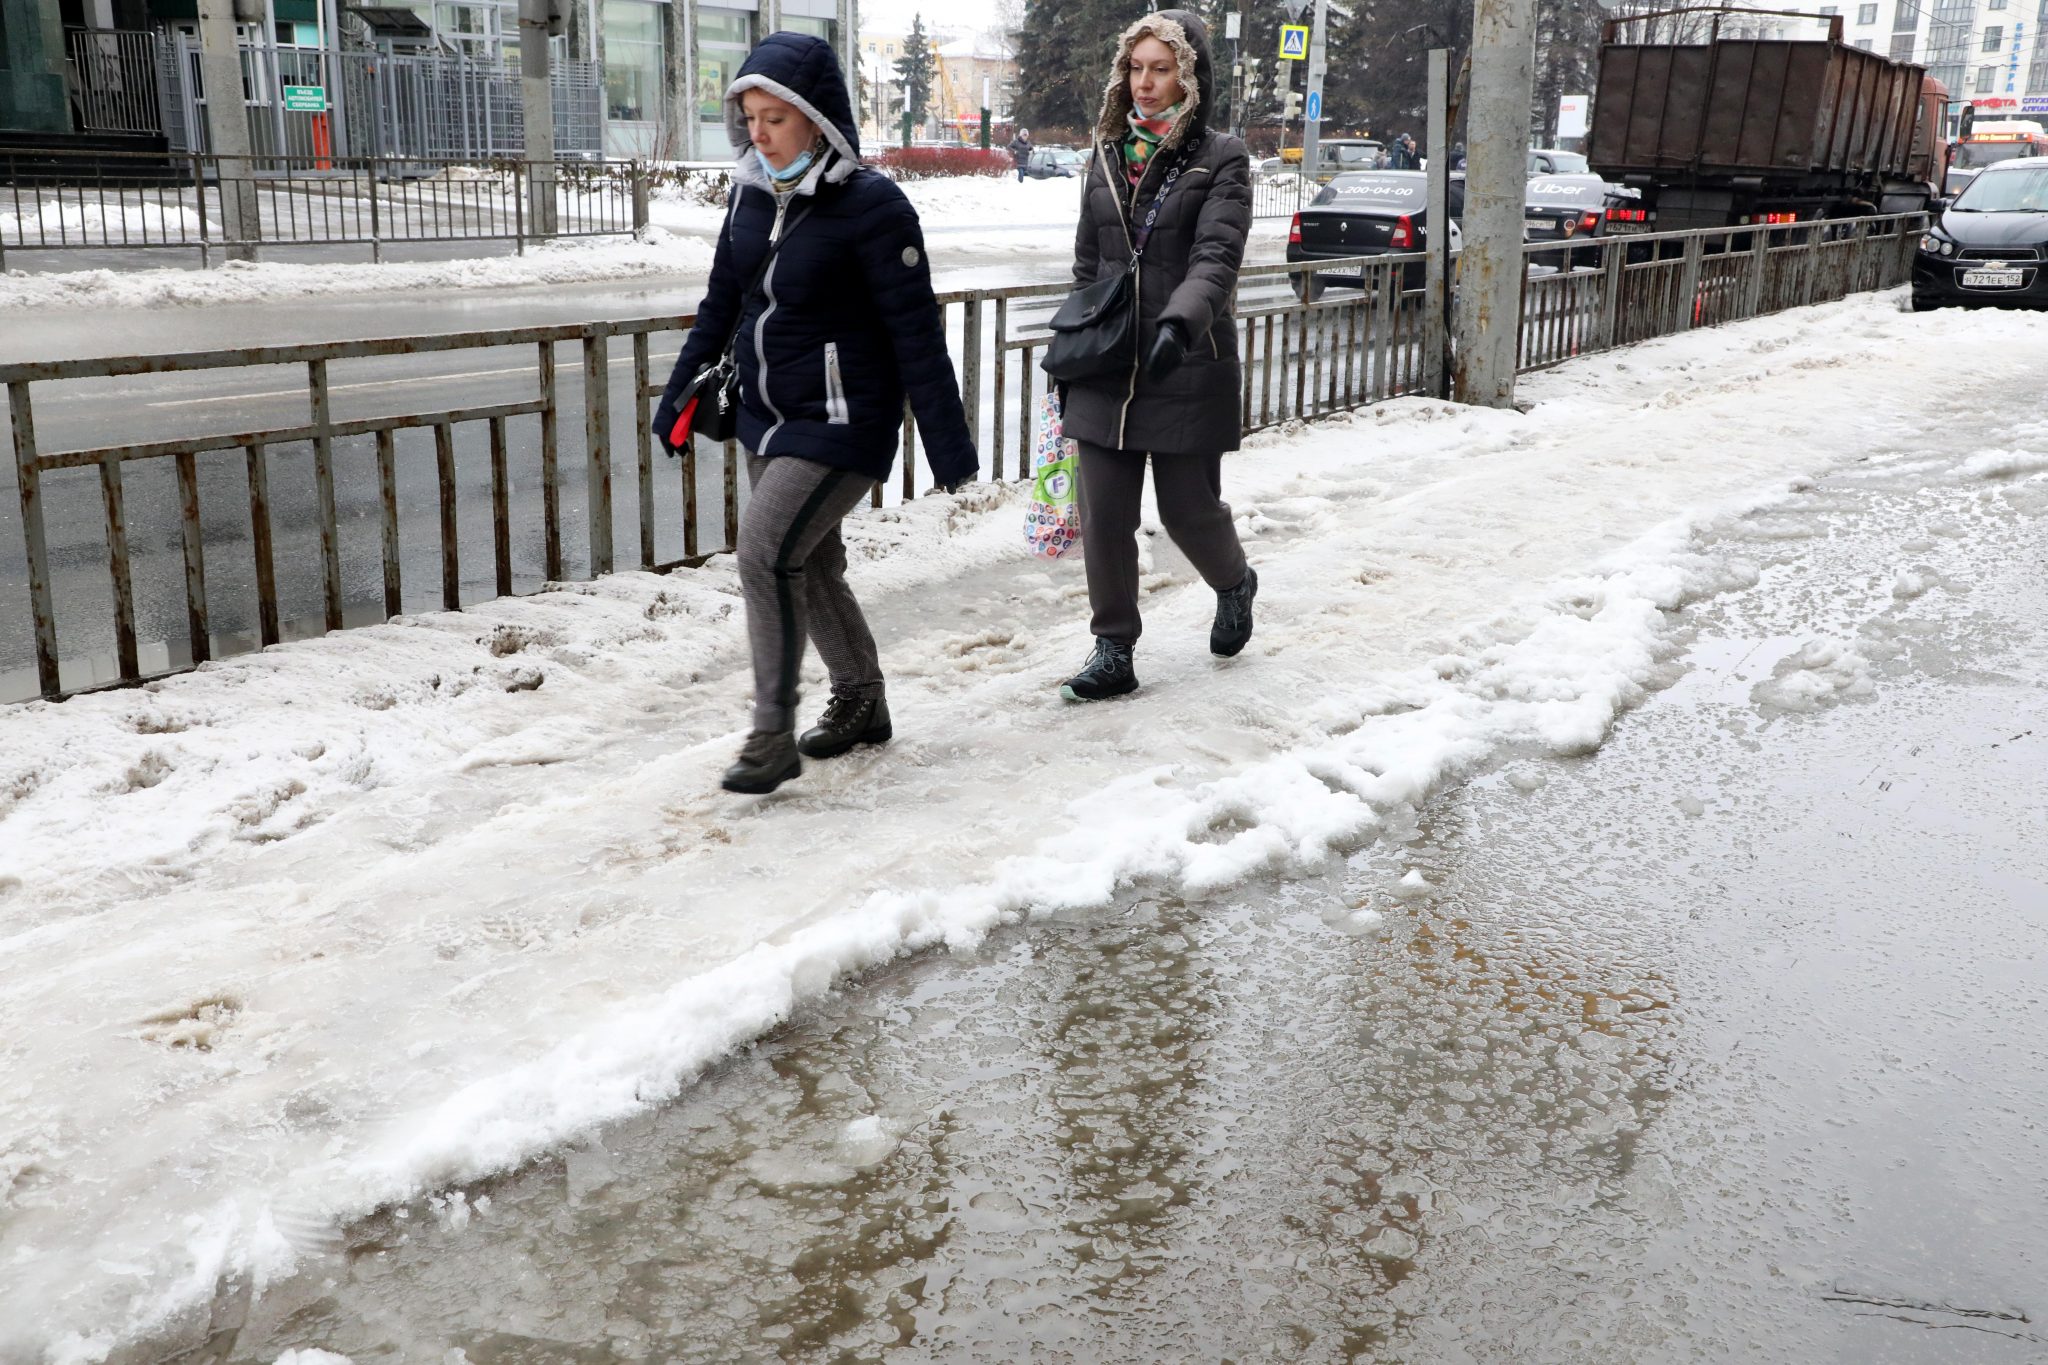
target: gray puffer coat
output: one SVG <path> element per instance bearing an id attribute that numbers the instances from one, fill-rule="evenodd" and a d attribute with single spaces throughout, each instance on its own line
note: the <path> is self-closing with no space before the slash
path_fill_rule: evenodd
<path id="1" fill-rule="evenodd" d="M 1086 284 L 1122 270 L 1159 189 L 1176 163 L 1182 168 L 1161 208 L 1139 266 L 1139 357 L 1147 355 L 1162 320 L 1175 320 L 1190 343 L 1185 363 L 1155 383 L 1132 374 L 1068 384 L 1063 425 L 1067 436 L 1102 446 L 1159 453 L 1210 454 L 1238 449 L 1241 432 L 1241 370 L 1232 304 L 1251 220 L 1248 153 L 1241 139 L 1206 127 L 1207 94 L 1214 88 L 1205 32 L 1198 17 L 1168 9 L 1141 18 L 1123 33 L 1096 130 L 1096 153 L 1085 179 L 1074 269 L 1075 284 Z M 1130 53 L 1145 36 L 1156 36 L 1177 54 L 1184 93 L 1180 114 L 1148 162 L 1143 181 L 1133 192 L 1124 171 L 1122 144 L 1128 131 Z"/>

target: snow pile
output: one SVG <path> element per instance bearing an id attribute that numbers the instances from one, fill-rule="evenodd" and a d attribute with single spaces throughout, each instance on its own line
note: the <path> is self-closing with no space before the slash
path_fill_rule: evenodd
<path id="1" fill-rule="evenodd" d="M 746 721 L 745 647 L 729 563 L 667 578 L 635 574 L 272 649 L 142 689 L 0 711 L 0 1180 L 0 1358 L 87 1361 L 144 1332 L 194 1340 L 221 1276 L 246 1276 L 259 1290 L 332 1245 L 335 1225 L 390 1200 L 447 1189 L 675 1095 L 701 1069 L 861 970 L 924 947 L 971 948 L 994 926 L 1103 905 L 1134 884 L 1210 894 L 1264 873 L 1318 872 L 1443 788 L 1523 751 L 1587 752 L 1669 669 L 1673 611 L 1756 573 L 1691 551 L 1691 526 L 1779 497 L 1807 471 L 1891 453 L 1883 433 L 1922 430 L 1920 371 L 1931 333 L 1961 376 L 1947 397 L 1992 407 L 2038 380 L 2048 319 L 1900 314 L 1870 298 L 1589 358 L 1530 380 L 1528 415 L 1413 401 L 1253 439 L 1225 475 L 1263 585 L 1258 636 L 1235 661 L 1205 653 L 1213 595 L 1151 537 L 1140 548 L 1148 592 L 1138 698 L 1102 707 L 1063 707 L 1051 687 L 1088 649 L 1080 565 L 1029 560 L 1019 534 L 1022 490 L 978 490 L 855 515 L 849 526 L 854 578 L 875 619 L 897 724 L 895 743 L 819 765 L 766 801 L 716 791 Z M 1853 650 L 1815 640 L 1772 683 L 1847 696 L 1868 667 Z M 893 1139 L 883 1116 L 844 1132 L 821 1161 L 867 1161 Z M 1339 927 L 1369 933 L 1377 916 L 1361 907 Z"/>
<path id="2" fill-rule="evenodd" d="M 198 239 L 202 226 L 200 216 L 186 206 L 142 203 L 58 200 L 38 203 L 31 212 L 0 212 L 0 236 L 9 246 L 121 244 L 126 241 L 145 242 Z M 218 224 L 209 222 L 206 229 L 217 236 L 222 231 Z"/>
<path id="3" fill-rule="evenodd" d="M 1750 695 L 1759 706 L 1798 712 L 1811 712 L 1844 700 L 1867 698 L 1872 695 L 1871 664 L 1851 643 L 1837 640 L 1813 640 L 1806 643 L 1779 662 L 1771 677 L 1756 684 Z"/>
<path id="4" fill-rule="evenodd" d="M 1962 472 L 1971 478 L 1992 479 L 2048 471 L 2048 452 L 2007 449 L 1992 449 L 1974 455 L 1963 463 Z"/>
<path id="5" fill-rule="evenodd" d="M 63 308 L 151 308 L 426 289 L 491 289 L 540 284 L 576 284 L 668 274 L 700 274 L 710 269 L 712 243 L 650 227 L 638 240 L 566 239 L 530 246 L 525 256 L 508 255 L 444 261 L 324 264 L 229 262 L 212 271 L 166 268 L 132 271 L 98 270 L 45 274 L 11 271 L 0 279 L 0 311 Z"/>

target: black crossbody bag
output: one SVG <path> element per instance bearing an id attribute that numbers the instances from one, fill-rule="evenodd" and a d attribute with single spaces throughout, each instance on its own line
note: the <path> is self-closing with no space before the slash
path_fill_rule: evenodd
<path id="1" fill-rule="evenodd" d="M 1137 361 L 1139 320 L 1136 283 L 1139 262 L 1162 206 L 1185 164 L 1185 155 L 1168 173 L 1138 234 L 1130 260 L 1121 271 L 1107 278 L 1074 288 L 1048 324 L 1053 334 L 1040 367 L 1056 381 L 1069 382 L 1129 372 Z"/>
<path id="2" fill-rule="evenodd" d="M 678 418 L 667 442 L 671 455 L 678 455 L 695 436 L 720 444 L 735 438 L 740 404 L 740 387 L 735 354 L 737 337 L 744 320 L 747 303 L 760 286 L 789 230 L 785 228 L 782 237 L 773 242 L 752 280 L 740 298 L 735 318 L 717 363 L 700 371 L 678 396 Z"/>

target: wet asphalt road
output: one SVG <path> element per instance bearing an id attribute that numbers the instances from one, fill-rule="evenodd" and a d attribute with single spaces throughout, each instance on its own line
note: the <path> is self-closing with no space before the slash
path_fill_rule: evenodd
<path id="1" fill-rule="evenodd" d="M 973 953 L 898 963 L 721 1065 L 673 1105 L 518 1173 L 306 1241 L 325 1252 L 305 1275 L 258 1300 L 224 1299 L 211 1347 L 172 1358 L 269 1365 L 287 1347 L 323 1347 L 362 1362 L 898 1361 L 2005 1362 L 2048 1360 L 2048 879 L 2048 607 L 2037 587 L 2048 544 L 2048 486 L 1851 470 L 1780 507 L 1740 519 L 1700 548 L 1761 566 L 1760 584 L 1671 616 L 1668 682 L 1587 757 L 1512 756 L 1310 882 L 1256 883 L 1199 903 L 1134 892 L 1112 912 L 1006 931 Z M 1868 664 L 1862 681 L 1816 689 L 1797 668 L 1814 640 L 1838 640 Z"/>

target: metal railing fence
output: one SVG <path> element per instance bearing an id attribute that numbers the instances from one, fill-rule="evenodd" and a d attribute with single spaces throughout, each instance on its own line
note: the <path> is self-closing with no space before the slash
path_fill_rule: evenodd
<path id="1" fill-rule="evenodd" d="M 516 160 L 428 163 L 416 159 L 310 155 L 227 157 L 199 154 L 38 152 L 0 152 L 0 269 L 8 250 L 175 248 L 197 250 L 204 265 L 224 248 L 290 245 L 367 245 L 374 260 L 389 243 L 508 240 L 521 247 L 540 236 L 528 221 L 530 179 L 550 169 L 556 182 L 556 222 L 550 236 L 624 235 L 646 227 L 650 172 L 637 163 L 576 161 L 539 163 Z M 255 214 L 255 231 L 225 232 L 222 190 L 239 195 Z"/>
<path id="2" fill-rule="evenodd" d="M 428 161 L 518 158 L 525 154 L 524 109 L 517 62 L 438 52 L 396 54 L 356 49 L 312 49 L 243 41 L 239 48 L 252 150 L 301 156 L 337 152 Z M 550 67 L 557 157 L 595 159 L 603 156 L 603 72 L 597 62 L 562 59 Z M 189 33 L 171 33 L 160 44 L 159 69 L 172 150 L 209 152 L 201 44 Z M 287 86 L 318 86 L 327 92 L 328 111 L 290 110 L 284 93 Z"/>
<path id="3" fill-rule="evenodd" d="M 163 132 L 158 83 L 158 58 L 155 33 L 142 30 L 66 28 L 65 39 L 81 132 L 154 135 Z"/>
<path id="4" fill-rule="evenodd" d="M 224 653 L 424 609 L 446 608 L 630 567 L 658 571 L 699 564 L 736 544 L 742 499 L 737 449 L 693 445 L 672 468 L 656 457 L 647 422 L 685 316 L 443 335 L 0 366 L 9 405 L 20 508 L 17 546 L 0 530 L 0 592 L 24 591 L 33 640 L 4 636 L 20 613 L 0 610 L 0 670 L 34 664 L 33 681 L 17 691 L 51 697 L 175 670 Z M 1584 264 L 1559 259 L 1556 247 L 1531 246 L 1519 341 L 1525 370 L 1655 337 L 1902 282 L 1923 216 L 1583 242 Z M 1430 349 L 1446 326 L 1416 284 L 1424 258 L 1404 254 L 1316 264 L 1247 266 L 1238 287 L 1235 340 L 1243 365 L 1241 420 L 1248 431 L 1436 388 Z M 1029 478 L 1047 320 L 1066 289 L 1045 284 L 943 294 L 939 300 L 987 478 Z M 165 412 L 225 403 L 235 412 L 297 410 L 290 420 L 46 451 L 37 439 L 37 386 L 84 384 L 84 402 L 47 410 L 88 432 L 93 381 L 161 375 Z M 906 414 L 892 499 L 927 491 L 915 422 Z M 422 384 L 443 386 L 454 400 L 393 410 Z M 238 391 L 283 369 L 283 388 Z"/>

